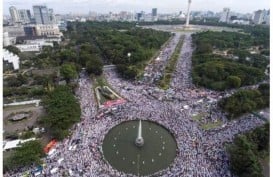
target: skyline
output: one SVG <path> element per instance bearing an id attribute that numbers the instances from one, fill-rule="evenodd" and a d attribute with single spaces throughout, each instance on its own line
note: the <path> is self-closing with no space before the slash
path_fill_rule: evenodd
<path id="1" fill-rule="evenodd" d="M 136 0 L 128 2 L 128 0 L 104 0 L 106 1 L 99 0 L 95 1 L 85 0 L 72 0 L 68 3 L 64 3 L 64 0 L 35 0 L 35 2 L 28 0 L 23 1 L 19 0 L 3 0 L 3 15 L 10 15 L 9 10 L 9 6 L 14 6 L 18 9 L 29 9 L 33 12 L 32 5 L 45 5 L 49 8 L 53 8 L 55 14 L 62 14 L 75 13 L 86 14 L 90 12 L 90 11 L 94 12 L 103 13 L 125 11 L 137 12 L 141 11 L 150 12 L 153 8 L 157 8 L 159 13 L 172 13 L 181 11 L 186 12 L 188 0 L 181 1 L 177 0 L 172 0 L 170 6 L 170 1 L 166 0 L 159 1 L 153 0 L 148 1 L 140 0 L 136 1 Z M 231 0 L 226 1 L 206 0 L 192 0 L 191 7 L 191 11 L 207 11 L 222 12 L 223 8 L 227 7 L 231 9 L 231 11 L 242 13 L 252 13 L 259 9 L 270 9 L 270 1 L 266 0 L 263 0 L 258 3 L 254 0 L 243 0 L 239 1 Z"/>

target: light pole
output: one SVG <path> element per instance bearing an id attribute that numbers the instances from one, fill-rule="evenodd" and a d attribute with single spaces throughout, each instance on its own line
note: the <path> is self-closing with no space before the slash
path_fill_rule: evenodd
<path id="1" fill-rule="evenodd" d="M 129 51 L 127 55 L 129 59 L 129 64 L 130 62 L 131 53 Z"/>

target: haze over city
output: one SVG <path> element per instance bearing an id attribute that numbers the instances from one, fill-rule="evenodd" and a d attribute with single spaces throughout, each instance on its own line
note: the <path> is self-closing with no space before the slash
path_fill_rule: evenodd
<path id="1" fill-rule="evenodd" d="M 142 0 L 135 1 L 119 0 L 99 0 L 95 1 L 83 0 L 73 0 L 69 1 L 59 0 L 38 0 L 34 1 L 28 0 L 23 1 L 19 0 L 3 0 L 3 14 L 6 15 L 10 13 L 8 9 L 11 5 L 21 9 L 32 9 L 33 5 L 41 4 L 45 4 L 50 7 L 54 9 L 56 13 L 62 13 L 60 14 L 71 13 L 87 13 L 91 11 L 106 13 L 110 11 L 114 12 L 123 11 L 142 11 L 140 10 L 148 11 L 152 8 L 157 7 L 160 13 L 171 13 L 181 11 L 186 11 L 187 5 L 187 0 L 160 0 L 162 1 L 152 0 L 148 1 Z M 258 2 L 258 4 L 256 0 L 243 0 L 239 1 L 231 0 L 226 1 L 206 0 L 192 0 L 192 10 L 197 11 L 205 11 L 210 10 L 216 12 L 220 12 L 224 7 L 228 7 L 233 11 L 244 13 L 251 13 L 258 9 L 269 9 L 270 4 L 270 0 L 263 0 Z"/>

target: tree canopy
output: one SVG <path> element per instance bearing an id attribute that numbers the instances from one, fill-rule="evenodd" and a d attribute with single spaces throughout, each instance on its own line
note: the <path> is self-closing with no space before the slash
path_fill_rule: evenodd
<path id="1" fill-rule="evenodd" d="M 93 74 L 92 73 L 96 75 L 100 75 L 102 73 L 103 69 L 103 64 L 101 60 L 99 58 L 95 57 L 91 57 L 91 59 L 90 57 L 86 63 L 86 69 L 89 74 Z"/>
<path id="2" fill-rule="evenodd" d="M 265 157 L 263 156 L 269 156 L 269 133 L 270 135 L 269 127 L 269 123 L 267 123 L 263 126 L 255 129 L 242 135 L 237 136 L 234 140 L 233 144 L 229 146 L 228 145 L 228 150 L 230 158 L 230 166 L 231 170 L 236 176 L 241 177 L 261 177 L 263 176 L 262 169 L 261 165 L 259 161 L 261 159 Z"/>
<path id="3" fill-rule="evenodd" d="M 262 173 L 262 169 L 258 159 L 255 155 L 252 149 L 254 148 L 252 143 L 248 141 L 246 136 L 245 135 L 241 135 L 234 140 L 234 144 L 229 148 L 230 156 L 231 169 L 237 176 L 242 177 L 259 177 L 263 176 Z"/>
<path id="4" fill-rule="evenodd" d="M 269 97 L 268 92 L 269 94 L 269 88 L 264 88 L 262 89 L 261 87 L 265 87 L 267 86 L 260 86 L 260 87 L 259 89 L 253 90 L 240 90 L 235 93 L 231 96 L 220 100 L 219 105 L 221 108 L 229 114 L 229 118 L 232 119 L 236 118 L 241 115 L 245 113 L 249 113 L 256 110 L 264 108 L 269 107 Z"/>
<path id="5" fill-rule="evenodd" d="M 68 134 L 69 129 L 72 125 L 80 120 L 80 106 L 78 102 L 72 93 L 71 89 L 69 87 L 65 86 L 57 86 L 53 91 L 48 93 L 48 95 L 42 100 L 45 110 L 46 108 L 47 115 L 42 119 L 42 123 L 48 128 L 53 137 L 57 139 L 61 139 L 65 138 Z"/>
<path id="6" fill-rule="evenodd" d="M 9 45 L 9 46 L 4 47 L 5 49 L 12 53 L 13 53 L 17 55 L 19 55 L 21 52 L 17 47 L 13 45 Z"/>
<path id="7" fill-rule="evenodd" d="M 170 33 L 152 30 L 153 29 L 143 29 L 136 27 L 134 23 L 122 22 L 111 22 L 107 23 L 103 22 L 88 22 L 84 23 L 78 22 L 68 23 L 68 31 L 64 34 L 71 39 L 71 45 L 76 45 L 76 50 L 79 55 L 79 62 L 83 66 L 89 68 L 89 73 L 99 74 L 101 63 L 108 64 L 114 64 L 118 65 L 118 71 L 122 77 L 129 79 L 133 79 L 143 70 L 145 66 L 144 62 L 150 59 L 154 54 L 156 50 L 160 49 L 161 45 L 171 36 Z M 132 53 L 129 58 L 128 53 Z"/>
<path id="8" fill-rule="evenodd" d="M 67 82 L 68 82 L 72 79 L 75 79 L 77 76 L 76 66 L 72 63 L 66 63 L 62 65 L 60 69 L 60 72 L 63 77 L 64 77 Z"/>
<path id="9" fill-rule="evenodd" d="M 39 165 L 40 163 L 41 165 L 41 158 L 46 154 L 44 154 L 42 145 L 39 141 L 35 140 L 36 141 L 30 141 L 25 143 L 21 145 L 21 147 L 16 148 L 15 151 L 8 159 L 4 160 L 4 171 L 12 170 L 17 169 L 23 167 L 27 167 L 33 164 Z"/>
<path id="10" fill-rule="evenodd" d="M 252 47 L 258 45 L 255 41 L 257 37 L 253 37 L 249 31 L 249 33 L 227 32 L 217 32 L 207 31 L 198 33 L 192 35 L 193 41 L 196 47 L 192 57 L 192 62 L 193 68 L 192 75 L 193 81 L 196 85 L 201 86 L 216 90 L 224 90 L 232 88 L 238 88 L 241 86 L 256 84 L 266 78 L 264 72 L 269 63 L 269 59 L 261 54 L 252 54 L 248 51 Z M 219 55 L 215 50 L 226 52 L 229 54 L 227 55 Z M 264 47 L 266 47 L 266 44 L 258 43 Z"/>

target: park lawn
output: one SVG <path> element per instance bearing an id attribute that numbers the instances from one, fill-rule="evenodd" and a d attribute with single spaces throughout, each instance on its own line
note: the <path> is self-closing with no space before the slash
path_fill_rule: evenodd
<path id="1" fill-rule="evenodd" d="M 201 121 L 202 117 L 206 116 L 206 113 L 200 113 L 194 116 L 192 116 L 192 118 L 193 120 L 198 122 L 199 123 Z"/>

